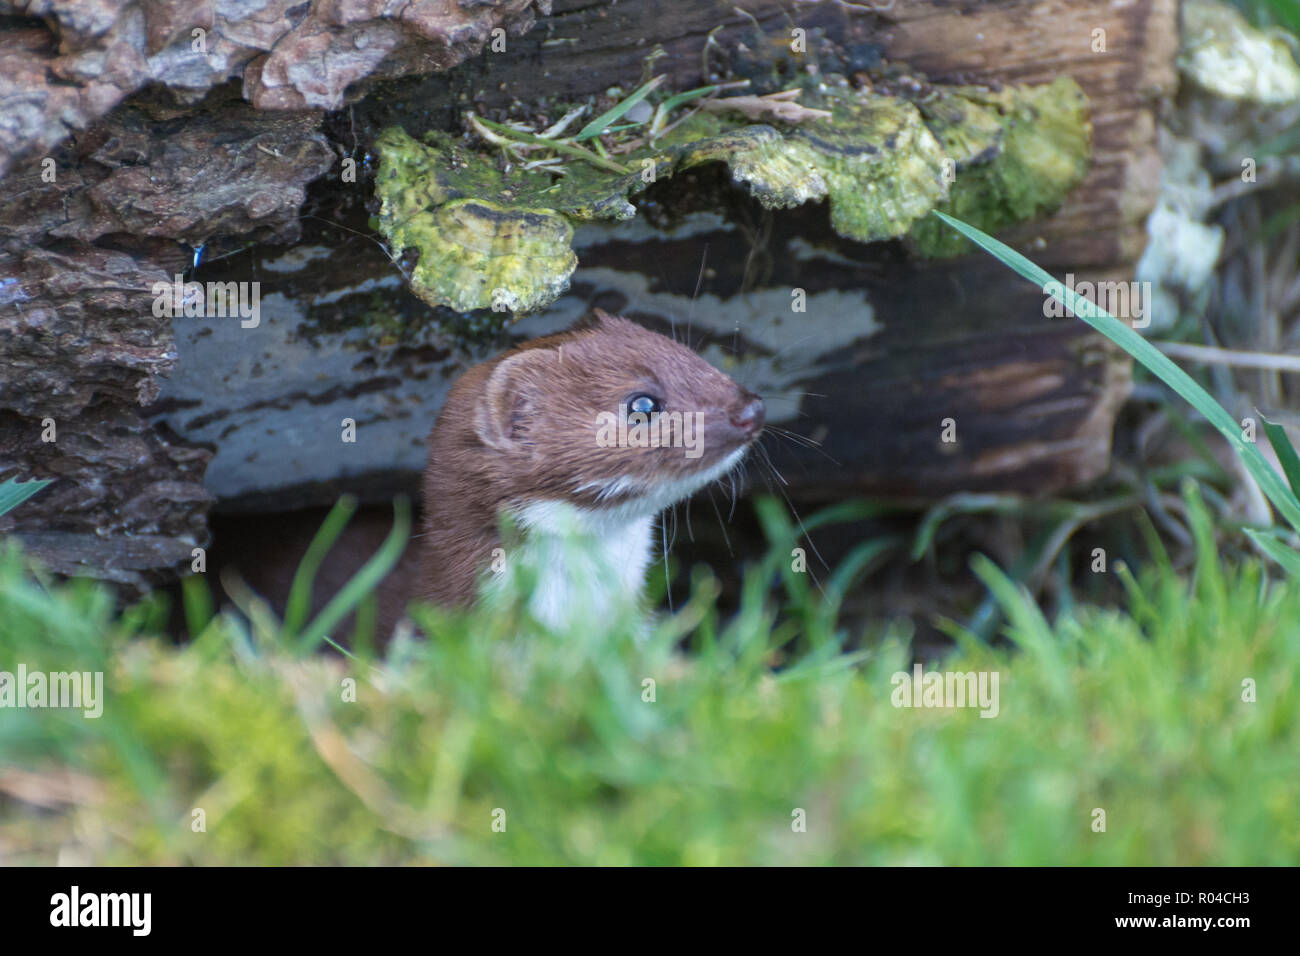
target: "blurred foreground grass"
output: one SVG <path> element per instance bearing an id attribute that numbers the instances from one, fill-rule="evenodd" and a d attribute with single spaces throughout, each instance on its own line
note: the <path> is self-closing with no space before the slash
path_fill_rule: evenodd
<path id="1" fill-rule="evenodd" d="M 795 627 L 780 624 L 768 588 L 776 565 L 751 569 L 740 614 L 721 623 L 712 608 L 712 581 L 697 575 L 693 600 L 642 643 L 615 625 L 567 635 L 530 633 L 504 613 L 452 616 L 430 611 L 421 621 L 436 639 L 400 640 L 371 662 L 294 651 L 270 623 L 215 617 L 199 640 L 180 648 L 154 636 L 146 608 L 116 617 L 108 593 L 88 583 L 40 584 L 14 548 L 0 554 L 0 670 L 104 670 L 107 701 L 98 720 L 72 710 L 0 709 L 0 859 L 7 863 L 180 864 L 575 863 L 640 864 L 1295 864 L 1300 861 L 1300 716 L 1294 682 L 1300 667 L 1300 582 L 1270 583 L 1257 563 L 1222 568 L 1202 508 L 1197 564 L 1190 584 L 1157 563 L 1128 585 L 1128 613 L 1081 608 L 1053 625 L 990 563 L 977 567 L 1009 619 L 1011 644 L 991 647 L 963 634 L 943 669 L 999 672 L 999 714 L 987 720 L 976 709 L 895 709 L 891 675 L 912 665 L 904 634 L 886 633 L 847 655 L 828 615 L 811 614 Z M 1105 832 L 1093 831 L 1096 808 L 1105 810 Z M 1255 683 L 1255 702 L 1242 700 L 1245 679 Z M 806 814 L 806 832 L 794 831 L 799 808 Z"/>

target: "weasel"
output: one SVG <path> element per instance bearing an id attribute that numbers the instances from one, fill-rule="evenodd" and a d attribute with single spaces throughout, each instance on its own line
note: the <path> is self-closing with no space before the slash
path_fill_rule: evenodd
<path id="1" fill-rule="evenodd" d="M 530 568 L 528 604 L 535 618 L 553 629 L 639 604 L 656 519 L 665 509 L 732 470 L 764 429 L 765 409 L 761 397 L 734 382 L 687 347 L 628 320 L 595 309 L 594 317 L 561 333 L 526 342 L 465 372 L 452 388 L 429 438 L 429 457 L 422 484 L 424 511 L 418 595 L 439 605 L 468 606 L 495 594 L 518 568 Z M 503 542 L 499 528 L 503 512 L 521 535 L 518 542 Z"/>

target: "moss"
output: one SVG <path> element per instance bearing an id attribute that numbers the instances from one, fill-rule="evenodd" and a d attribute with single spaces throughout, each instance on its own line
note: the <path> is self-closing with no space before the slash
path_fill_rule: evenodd
<path id="1" fill-rule="evenodd" d="M 981 103 L 956 91 L 936 89 L 932 95 L 918 104 L 928 127 L 938 139 L 948 157 L 952 158 L 958 170 L 995 159 L 1000 150 L 1005 131 L 1002 114 L 995 105 Z"/>
<path id="2" fill-rule="evenodd" d="M 378 225 L 396 250 L 418 249 L 420 256 L 411 271 L 412 290 L 425 301 L 461 312 L 484 308 L 526 313 L 545 306 L 563 292 L 578 261 L 571 247 L 572 227 L 566 216 L 544 205 L 533 205 L 527 192 L 511 189 L 488 161 L 441 134 L 430 133 L 423 145 L 398 128 L 389 128 L 377 142 L 381 157 L 376 186 L 381 203 Z"/>
<path id="3" fill-rule="evenodd" d="M 1272 581 L 1258 562 L 1224 562 L 1213 533 L 1197 534 L 1196 574 L 1187 582 L 1156 559 L 1127 580 L 1130 608 L 1073 607 L 1049 621 L 1025 591 L 986 562 L 975 565 L 1009 623 L 1001 640 L 987 644 L 970 636 L 924 671 L 997 676 L 1003 693 L 995 720 L 970 707 L 898 707 L 895 694 L 914 664 L 904 628 L 871 621 L 862 651 L 837 652 L 850 623 L 815 588 L 793 586 L 788 557 L 800 529 L 768 502 L 769 553 L 747 568 L 739 607 L 723 613 L 712 576 L 701 572 L 683 610 L 649 628 L 600 619 L 563 633 L 535 628 L 507 607 L 458 614 L 416 609 L 420 639 L 395 639 L 380 657 L 305 656 L 268 612 L 246 622 L 226 610 L 185 645 L 162 637 L 166 604 L 117 615 L 109 591 L 88 581 L 50 582 L 30 573 L 18 551 L 0 546 L 0 659 L 35 671 L 103 671 L 105 707 L 97 720 L 72 709 L 10 708 L 0 712 L 0 772 L 32 784 L 0 800 L 0 842 L 7 863 L 47 865 L 70 858 L 91 865 L 664 865 L 705 861 L 728 865 L 1295 865 L 1300 859 L 1300 776 L 1294 772 L 1300 745 L 1300 581 Z M 808 809 L 807 833 L 790 832 L 793 808 Z M 1198 498 L 1188 498 L 1198 528 L 1211 521 Z M 1108 808 L 1108 832 L 1091 829 L 1096 807 Z M 190 829 L 194 808 L 205 810 L 206 831 Z M 491 827 L 496 807 L 509 813 L 504 831 Z M 658 684 L 657 701 L 643 698 L 647 676 Z M 355 698 L 342 694 L 344 678 L 355 680 Z M 42 793 L 71 795 L 36 803 Z"/>
<path id="4" fill-rule="evenodd" d="M 1017 221 L 1031 220 L 1058 207 L 1068 190 L 1084 178 L 1091 158 L 1091 128 L 1086 97 L 1073 79 L 1062 77 L 1045 86 L 1008 87 L 996 92 L 981 88 L 964 88 L 951 94 L 955 99 L 968 101 L 973 116 L 984 110 L 994 110 L 1001 120 L 1002 135 L 991 160 L 962 169 L 960 164 L 948 200 L 936 208 L 991 233 Z M 916 247 L 924 254 L 938 256 L 968 251 L 969 242 L 932 217 L 918 224 L 912 232 Z"/>
<path id="5" fill-rule="evenodd" d="M 944 152 L 913 104 L 895 98 L 840 89 L 809 97 L 807 106 L 830 110 L 832 117 L 797 126 L 784 134 L 769 126 L 747 126 L 681 145 L 680 169 L 710 161 L 727 161 L 735 181 L 746 186 L 768 208 L 787 208 L 812 200 L 829 199 L 833 229 L 845 237 L 867 242 L 900 236 L 947 194 L 943 173 Z"/>

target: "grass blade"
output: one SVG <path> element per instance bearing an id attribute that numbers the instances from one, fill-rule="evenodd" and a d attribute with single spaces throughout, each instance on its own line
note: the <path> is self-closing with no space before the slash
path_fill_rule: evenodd
<path id="1" fill-rule="evenodd" d="M 575 141 L 583 141 L 603 134 L 609 126 L 625 115 L 630 108 L 642 100 L 651 92 L 659 87 L 667 78 L 667 74 L 662 74 L 644 84 L 629 96 L 604 113 L 592 120 L 574 137 Z"/>
<path id="2" fill-rule="evenodd" d="M 935 210 L 935 215 L 1016 272 L 1067 306 L 1074 314 L 1122 348 L 1200 412 L 1230 443 L 1266 496 L 1293 527 L 1300 532 L 1300 501 L 1253 443 L 1243 439 L 1240 427 L 1219 403 L 1186 373 L 1130 327 L 1061 283 L 1040 267 L 999 241 L 972 226 Z"/>
<path id="3" fill-rule="evenodd" d="M 1300 459 L 1285 430 L 1281 425 L 1270 421 L 1263 418 L 1265 431 L 1294 494 L 1300 495 Z"/>
<path id="4" fill-rule="evenodd" d="M 663 101 L 660 106 L 665 115 L 680 106 L 692 100 L 705 96 L 709 96 L 723 88 L 721 84 L 714 84 L 675 94 Z"/>
<path id="5" fill-rule="evenodd" d="M 53 479 L 20 482 L 15 478 L 11 478 L 0 484 L 0 515 L 4 515 L 52 483 Z"/>
<path id="6" fill-rule="evenodd" d="M 1292 578 L 1300 579 L 1300 554 L 1282 542 L 1271 531 L 1249 528 L 1245 528 L 1245 533 L 1265 552 L 1287 571 Z"/>
<path id="7" fill-rule="evenodd" d="M 502 136 L 524 142 L 547 147 L 555 151 L 590 163 L 604 169 L 621 174 L 626 174 L 630 171 L 623 165 L 563 139 L 548 139 L 529 132 L 518 130 L 471 114 L 468 118 L 471 126 L 481 127 Z"/>
<path id="8" fill-rule="evenodd" d="M 411 525 L 410 503 L 404 496 L 394 500 L 394 526 L 380 548 L 331 600 L 298 640 L 298 651 L 305 653 L 314 651 L 334 627 L 369 595 L 400 559 L 408 539 Z"/>
<path id="9" fill-rule="evenodd" d="M 291 639 L 299 632 L 309 615 L 314 578 L 325 556 L 333 545 L 358 507 L 356 496 L 344 495 L 336 502 L 312 540 L 294 576 L 286 608 L 283 632 L 285 637 Z"/>
<path id="10" fill-rule="evenodd" d="M 211 591 L 205 575 L 200 573 L 181 578 L 183 610 L 187 629 L 191 640 L 197 640 L 212 620 L 214 611 Z"/>

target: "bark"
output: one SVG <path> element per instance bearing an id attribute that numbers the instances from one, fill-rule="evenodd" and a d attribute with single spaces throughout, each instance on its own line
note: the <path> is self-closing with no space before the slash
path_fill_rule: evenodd
<path id="1" fill-rule="evenodd" d="M 231 81 L 239 82 L 245 99 L 261 110 L 339 109 L 348 86 L 363 79 L 447 70 L 480 51 L 496 28 L 518 35 L 532 27 L 535 10 L 546 14 L 550 4 L 544 0 L 329 0 L 307 3 L 291 0 L 3 0 L 0 14 L 16 17 L 0 39 L 0 177 L 18 159 L 47 151 L 70 135 L 86 129 L 131 95 L 151 83 L 164 85 L 184 102 L 197 102 L 209 90 Z"/>

